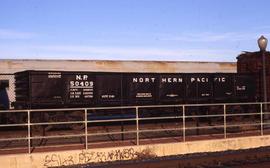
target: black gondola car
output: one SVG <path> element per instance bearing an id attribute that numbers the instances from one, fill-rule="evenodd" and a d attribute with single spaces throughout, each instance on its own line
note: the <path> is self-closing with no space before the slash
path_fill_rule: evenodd
<path id="1" fill-rule="evenodd" d="M 177 104 L 231 102 L 242 102 L 255 101 L 255 84 L 253 76 L 248 74 L 224 73 L 122 73 L 100 72 L 80 72 L 58 71 L 23 71 L 15 74 L 16 83 L 15 81 L 16 102 L 13 104 L 18 108 L 51 108 L 74 107 L 116 106 L 127 105 L 132 105 Z"/>

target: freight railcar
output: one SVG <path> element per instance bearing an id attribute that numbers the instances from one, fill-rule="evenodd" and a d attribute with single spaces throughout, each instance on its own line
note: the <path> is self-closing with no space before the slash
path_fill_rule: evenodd
<path id="1" fill-rule="evenodd" d="M 15 73 L 15 87 L 16 101 L 11 104 L 16 109 L 60 108 L 81 107 L 117 106 L 134 105 L 191 104 L 220 103 L 229 103 L 250 102 L 263 101 L 266 99 L 263 95 L 263 73 L 261 52 L 245 52 L 237 57 L 237 73 L 125 73 L 103 72 L 86 72 L 64 71 L 39 71 L 29 70 Z M 5 83 L 0 83 L 0 109 L 9 109 L 9 101 Z M 269 66 L 270 62 L 270 53 L 265 51 L 266 61 L 266 86 L 269 86 L 270 72 Z M 194 108 L 198 113 L 209 112 L 218 112 L 217 108 L 211 111 L 211 107 L 207 110 Z M 267 89 L 267 95 L 269 101 L 270 93 L 270 89 Z M 151 113 L 151 109 L 143 114 Z M 24 120 L 16 116 L 16 119 Z M 34 116 L 31 119 L 40 118 Z M 190 107 L 190 111 L 185 111 L 193 113 Z M 5 119 L 10 117 L 0 117 Z M 78 116 L 82 118 L 85 116 Z"/>
<path id="2" fill-rule="evenodd" d="M 124 73 L 102 72 L 85 72 L 63 71 L 37 71 L 29 70 L 15 73 L 15 89 L 16 101 L 12 104 L 15 109 L 36 109 L 59 108 L 88 107 L 112 106 L 159 105 L 175 104 L 212 103 L 241 102 L 250 102 L 257 101 L 255 96 L 256 90 L 254 77 L 250 74 L 224 73 Z M 80 111 L 68 112 L 64 111 L 57 113 L 52 113 L 43 111 L 45 112 L 31 114 L 31 122 L 54 121 L 80 121 L 84 119 L 84 114 Z M 118 110 L 109 115 L 104 111 L 93 111 L 88 114 L 91 119 L 96 118 L 93 116 L 102 116 L 102 119 L 113 118 L 121 116 L 121 118 L 134 117 L 134 112 Z M 157 108 L 140 109 L 140 117 L 145 117 L 150 116 L 154 113 L 160 116 L 170 113 L 177 115 L 182 111 L 178 108 L 159 109 Z M 9 122 L 22 123 L 26 121 L 26 115 L 11 115 L 7 114 L 1 116 L 1 123 Z M 220 110 L 213 107 L 208 109 L 195 107 L 186 110 L 187 113 L 192 113 L 202 114 L 216 112 Z M 0 108 L 8 109 L 9 102 L 5 101 L 7 96 L 6 89 L 1 89 L 0 94 L 1 103 Z M 71 124 L 70 129 L 81 129 L 84 125 Z M 1 88 L 6 88 L 5 84 L 1 84 Z M 40 130 L 41 128 L 37 126 L 36 129 Z"/>
<path id="3" fill-rule="evenodd" d="M 256 91 L 254 77 L 249 74 L 223 73 L 123 73 L 101 72 L 82 72 L 60 71 L 23 71 L 15 74 L 15 85 L 16 101 L 14 105 L 16 109 L 52 108 L 81 107 L 113 106 L 132 105 L 178 104 L 203 103 L 234 102 L 248 102 L 255 101 L 255 93 Z"/>

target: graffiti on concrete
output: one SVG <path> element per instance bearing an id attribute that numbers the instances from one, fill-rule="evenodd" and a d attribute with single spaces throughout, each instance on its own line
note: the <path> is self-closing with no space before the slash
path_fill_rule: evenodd
<path id="1" fill-rule="evenodd" d="M 73 156 L 71 156 L 71 155 L 66 158 L 61 157 L 61 155 L 53 154 L 51 155 L 46 155 L 44 161 L 44 165 L 42 166 L 47 167 L 53 167 L 65 165 L 65 166 L 70 165 L 74 165 Z"/>
<path id="2" fill-rule="evenodd" d="M 139 152 L 134 150 L 134 148 L 126 148 L 124 149 L 117 149 L 105 152 L 87 151 L 82 151 L 78 153 L 71 155 L 66 155 L 54 154 L 46 155 L 44 159 L 44 163 L 43 166 L 46 167 L 66 166 L 71 165 L 81 164 L 85 164 L 93 162 L 104 162 L 120 160 L 139 159 L 152 158 L 157 156 L 149 149 L 148 148 L 143 150 Z"/>

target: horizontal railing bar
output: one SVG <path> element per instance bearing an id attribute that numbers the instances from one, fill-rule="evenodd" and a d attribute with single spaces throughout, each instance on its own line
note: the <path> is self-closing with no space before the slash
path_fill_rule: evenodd
<path id="1" fill-rule="evenodd" d="M 224 128 L 224 125 L 215 125 L 211 126 L 207 126 L 193 127 L 186 127 L 186 130 L 190 130 L 203 129 L 217 128 Z"/>
<path id="2" fill-rule="evenodd" d="M 106 120 L 98 120 L 88 121 L 88 123 L 95 123 L 106 122 L 110 122 L 125 121 L 136 121 L 136 118 L 132 119 L 134 118 L 130 119 L 114 119 L 110 120 L 112 119 Z M 183 117 L 181 116 L 174 116 L 170 117 L 154 117 L 140 118 L 137 119 L 141 120 L 150 120 L 165 119 L 178 119 Z"/>
<path id="3" fill-rule="evenodd" d="M 133 118 L 129 119 L 116 119 L 102 120 L 91 120 L 93 121 L 89 120 L 88 121 L 87 123 L 94 123 L 109 122 L 116 122 L 120 121 L 118 122 L 125 121 L 136 121 L 136 118 Z"/>
<path id="4" fill-rule="evenodd" d="M 265 123 L 261 123 L 264 125 L 270 125 L 270 122 L 263 122 Z"/>
<path id="5" fill-rule="evenodd" d="M 223 114 L 217 114 L 215 115 L 194 115 L 190 116 L 192 115 L 188 115 L 184 118 L 202 118 L 206 117 L 204 118 L 211 117 L 222 117 L 225 115 Z M 257 115 L 261 115 L 261 113 L 233 113 L 231 114 L 226 114 L 226 116 L 246 116 Z"/>
<path id="6" fill-rule="evenodd" d="M 153 120 L 166 119 L 179 119 L 184 117 L 181 116 L 174 116 L 170 117 L 154 117 L 140 118 L 137 119 L 141 120 Z"/>
<path id="7" fill-rule="evenodd" d="M 188 107 L 195 106 L 193 107 L 202 106 L 221 106 L 226 105 L 230 106 L 235 105 L 260 105 L 260 102 L 246 102 L 244 103 L 218 103 L 204 104 L 183 104 L 184 106 Z"/>
<path id="8" fill-rule="evenodd" d="M 26 147 L 15 147 L 11 148 L 1 148 L 0 151 L 6 151 L 19 150 L 25 150 L 28 148 Z"/>
<path id="9" fill-rule="evenodd" d="M 228 123 L 227 128 L 230 127 L 235 127 L 248 126 L 258 126 L 262 124 L 260 123 L 256 123 L 252 124 L 251 123 L 247 124 L 229 124 Z"/>
<path id="10" fill-rule="evenodd" d="M 17 113 L 15 112 L 27 113 L 28 110 L 0 110 L 0 113 Z M 30 109 L 30 111 L 31 111 L 31 110 Z"/>
<path id="11" fill-rule="evenodd" d="M 28 138 L 27 137 L 24 137 L 20 138 L 2 138 L 1 137 L 0 142 L 9 141 L 15 141 L 24 140 L 28 140 Z"/>
<path id="12" fill-rule="evenodd" d="M 197 118 L 210 117 L 222 117 L 225 115 L 221 114 L 217 114 L 215 115 L 191 115 L 193 116 L 189 115 L 186 115 L 185 118 Z"/>
<path id="13" fill-rule="evenodd" d="M 88 136 L 96 136 L 109 135 L 124 134 L 136 133 L 136 130 L 132 131 L 121 131 L 117 132 L 119 131 L 115 132 L 107 132 L 97 133 L 93 133 L 89 134 L 88 132 Z"/>
<path id="14" fill-rule="evenodd" d="M 215 125 L 213 126 L 208 126 L 194 127 L 187 127 L 185 128 L 191 130 L 196 129 L 194 130 L 198 129 L 202 129 L 217 128 L 224 128 L 224 125 Z M 230 127 L 245 126 L 253 126 L 260 125 L 260 123 L 257 123 L 253 124 L 241 124 L 235 125 L 237 124 L 233 125 L 227 125 L 227 128 Z"/>
<path id="15" fill-rule="evenodd" d="M 174 107 L 181 107 L 185 105 L 186 104 L 177 104 L 173 105 L 152 105 L 138 106 L 134 106 L 136 109 L 136 107 L 141 108 L 159 108 Z"/>
<path id="16" fill-rule="evenodd" d="M 139 130 L 139 133 L 152 132 L 156 132 L 169 131 L 175 131 L 184 130 L 181 128 L 172 128 L 170 129 L 153 129 L 151 130 L 147 129 L 143 130 Z"/>
<path id="17" fill-rule="evenodd" d="M 83 137 L 86 135 L 84 134 L 69 135 L 68 134 L 66 135 L 59 135 L 45 136 L 37 136 L 31 137 L 32 140 L 39 139 L 47 139 L 62 138 L 70 138 L 79 137 Z"/>
<path id="18" fill-rule="evenodd" d="M 1 110 L 0 113 L 9 112 L 25 112 L 29 111 L 34 112 L 44 112 L 61 111 L 73 111 L 77 110 L 81 111 L 86 110 L 96 110 L 120 109 L 126 109 L 145 108 L 150 108 L 175 107 L 184 107 L 182 106 L 189 107 L 208 106 L 220 106 L 225 105 L 229 106 L 236 105 L 255 105 L 266 104 L 270 104 L 270 102 L 246 102 L 244 103 L 219 103 L 201 104 L 184 104 L 166 105 L 154 105 L 136 106 L 137 105 L 129 106 L 122 106 L 104 107 L 97 107 L 79 108 L 68 108 L 50 109 L 40 109 L 22 110 Z"/>
<path id="19" fill-rule="evenodd" d="M 261 114 L 270 114 L 270 112 L 264 112 Z"/>
<path id="20" fill-rule="evenodd" d="M 261 113 L 237 113 L 235 114 L 226 114 L 226 116 L 248 116 L 257 115 L 261 115 Z"/>
<path id="21" fill-rule="evenodd" d="M 26 123 L 24 124 L 1 124 L 0 127 L 10 127 L 23 126 L 27 126 L 29 124 Z"/>
<path id="22" fill-rule="evenodd" d="M 223 106 L 224 104 L 227 105 L 231 106 L 234 105 L 260 105 L 260 103 L 265 104 L 269 103 L 270 105 L 270 102 L 246 102 L 244 103 L 217 103 L 201 104 L 187 104 L 171 105 L 156 105 L 140 106 L 136 106 L 134 107 L 143 108 L 147 108 L 162 107 L 181 107 L 183 106 L 188 107 L 195 106 L 193 107 L 202 106 Z"/>
<path id="23" fill-rule="evenodd" d="M 30 123 L 31 126 L 42 125 L 53 125 L 68 124 L 82 124 L 85 122 L 81 121 L 71 121 L 69 122 L 49 122 L 35 123 Z"/>

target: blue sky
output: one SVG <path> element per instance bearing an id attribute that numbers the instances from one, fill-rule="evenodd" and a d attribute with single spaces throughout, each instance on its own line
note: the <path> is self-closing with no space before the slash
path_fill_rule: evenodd
<path id="1" fill-rule="evenodd" d="M 99 60 L 154 60 L 177 61 L 236 61 L 235 57 L 242 51 L 253 51 L 258 50 L 256 39 L 262 34 L 270 39 L 270 9 L 269 11 L 270 1 L 266 0 L 0 0 L 0 59 L 76 59 Z"/>

